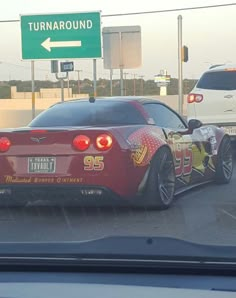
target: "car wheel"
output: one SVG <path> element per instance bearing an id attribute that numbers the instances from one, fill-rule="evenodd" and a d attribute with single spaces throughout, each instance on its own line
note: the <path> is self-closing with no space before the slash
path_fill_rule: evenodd
<path id="1" fill-rule="evenodd" d="M 220 145 L 217 158 L 216 171 L 215 180 L 217 183 L 224 184 L 229 183 L 231 179 L 233 171 L 233 160 L 231 142 L 229 137 L 224 137 Z"/>
<path id="2" fill-rule="evenodd" d="M 175 189 L 175 171 L 172 154 L 169 148 L 163 147 L 158 150 L 151 163 L 146 193 L 144 197 L 145 202 L 147 207 L 154 207 L 161 210 L 163 209 L 167 209 L 173 201 Z"/>

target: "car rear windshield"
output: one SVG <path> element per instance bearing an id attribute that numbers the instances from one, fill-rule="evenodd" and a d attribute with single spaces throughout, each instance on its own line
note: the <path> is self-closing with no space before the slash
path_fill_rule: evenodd
<path id="1" fill-rule="evenodd" d="M 38 127 L 61 126 L 95 126 L 126 125 L 131 125 L 146 124 L 145 118 L 142 116 L 141 112 L 137 109 L 131 104 L 127 102 L 114 102 L 106 100 L 106 101 L 97 100 L 95 103 L 85 102 L 86 101 L 76 102 L 69 102 L 55 105 L 43 112 L 34 119 L 29 125 L 31 127 Z"/>
<path id="2" fill-rule="evenodd" d="M 215 71 L 213 72 L 208 72 L 203 75 L 197 84 L 197 88 L 205 89 L 218 90 L 236 90 L 236 71 Z"/>

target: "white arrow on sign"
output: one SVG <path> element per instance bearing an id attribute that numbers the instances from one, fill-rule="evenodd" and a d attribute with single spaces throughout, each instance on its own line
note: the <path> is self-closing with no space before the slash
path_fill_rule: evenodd
<path id="1" fill-rule="evenodd" d="M 51 39 L 50 37 L 41 43 L 42 47 L 44 47 L 47 51 L 51 52 L 51 48 L 55 48 L 70 47 L 81 47 L 82 45 L 81 41 L 51 41 Z"/>

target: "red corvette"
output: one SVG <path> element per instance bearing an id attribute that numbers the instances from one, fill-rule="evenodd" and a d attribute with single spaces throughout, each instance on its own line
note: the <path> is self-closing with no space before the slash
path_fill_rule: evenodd
<path id="1" fill-rule="evenodd" d="M 228 183 L 232 175 L 233 165 L 230 139 L 221 128 L 214 126 L 203 126 L 199 120 L 190 120 L 188 124 L 174 111 L 164 104 L 156 100 L 137 97 L 114 97 L 85 100 L 74 100 L 56 104 L 40 114 L 26 127 L 15 129 L 0 130 L 0 196 L 20 202 L 30 198 L 39 199 L 59 200 L 62 194 L 65 200 L 72 198 L 99 204 L 104 201 L 113 203 L 118 202 L 129 203 L 162 209 L 169 207 L 173 200 L 175 194 L 194 186 L 214 180 L 218 183 Z"/>

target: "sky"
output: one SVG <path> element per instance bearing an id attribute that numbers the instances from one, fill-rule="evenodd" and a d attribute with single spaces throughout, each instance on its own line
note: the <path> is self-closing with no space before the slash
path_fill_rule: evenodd
<path id="1" fill-rule="evenodd" d="M 212 5 L 234 3 L 234 0 L 170 0 L 160 1 L 156 0 L 136 1 L 121 0 L 117 1 L 99 0 L 100 1 L 90 0 L 83 1 L 73 0 L 60 1 L 54 0 L 6 0 L 0 12 L 0 21 L 19 20 L 21 15 L 63 13 L 80 12 L 101 11 L 101 28 L 113 26 L 130 26 L 137 25 L 141 27 L 142 45 L 142 65 L 138 68 L 125 70 L 127 78 L 144 76 L 144 80 L 151 79 L 164 68 L 173 77 L 178 77 L 178 32 L 177 19 L 178 15 L 182 15 L 183 21 L 183 44 L 189 47 L 189 61 L 183 65 L 183 78 L 196 79 L 212 64 L 225 63 L 236 63 L 235 55 L 236 51 L 236 5 L 231 7 L 161 13 L 110 17 L 106 15 L 134 12 L 139 12 Z M 0 22 L 0 80 L 31 80 L 31 66 L 30 61 L 23 61 L 21 57 L 21 35 L 20 22 Z M 51 74 L 50 61 L 40 61 L 35 61 L 35 79 L 55 80 L 55 75 Z M 93 79 L 93 62 L 89 59 L 74 59 L 75 69 L 81 70 L 80 75 L 81 79 L 88 78 Z M 103 68 L 103 59 L 97 59 L 97 78 L 109 78 L 109 70 Z M 119 78 L 119 70 L 114 70 L 113 75 L 114 80 Z M 77 73 L 73 72 L 69 74 L 71 79 L 77 79 Z"/>

